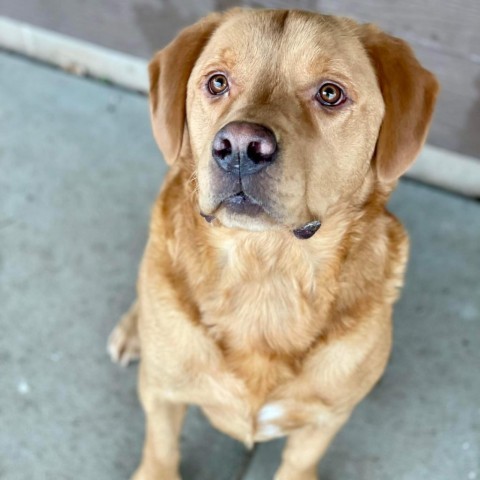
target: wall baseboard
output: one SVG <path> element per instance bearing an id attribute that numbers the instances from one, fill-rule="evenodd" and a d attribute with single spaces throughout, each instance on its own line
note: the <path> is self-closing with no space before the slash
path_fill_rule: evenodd
<path id="1" fill-rule="evenodd" d="M 125 88 L 144 93 L 148 93 L 148 79 L 147 68 L 148 62 L 144 59 L 122 53 L 8 18 L 0 16 L 0 47 L 59 67 L 73 74 L 90 76 Z M 480 199 L 480 160 L 432 146 L 426 145 L 413 167 L 405 174 L 408 177 L 464 195 Z"/>
<path id="2" fill-rule="evenodd" d="M 480 199 L 480 159 L 464 155 L 427 144 L 412 167 L 406 172 L 405 176 L 429 184 L 460 194 L 478 199 Z"/>
<path id="3" fill-rule="evenodd" d="M 69 72 L 80 75 L 87 75 L 101 80 L 108 81 L 120 86 L 137 91 L 146 92 L 148 88 L 147 61 L 137 57 L 125 54 L 90 43 L 24 23 L 0 16 L 0 47 L 21 54 L 55 65 Z"/>

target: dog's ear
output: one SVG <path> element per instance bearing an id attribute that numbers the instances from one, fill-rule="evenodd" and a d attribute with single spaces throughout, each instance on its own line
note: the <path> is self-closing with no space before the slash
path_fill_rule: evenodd
<path id="1" fill-rule="evenodd" d="M 372 25 L 368 24 L 361 26 L 360 37 L 374 67 L 385 104 L 385 114 L 380 130 L 374 159 L 377 175 L 380 181 L 385 182 L 393 181 L 402 175 L 414 161 L 422 147 L 427 135 L 439 87 L 438 83 L 433 75 L 421 66 L 408 44 L 402 40 L 389 35 Z"/>
<path id="2" fill-rule="evenodd" d="M 188 80 L 197 59 L 214 31 L 221 22 L 222 14 L 213 13 L 181 31 L 175 39 L 163 49 L 155 54 L 149 65 L 149 73 L 150 87 L 149 91 L 151 120 L 154 137 L 167 162 L 170 166 L 180 154 L 184 135 L 186 110 L 186 93 Z"/>

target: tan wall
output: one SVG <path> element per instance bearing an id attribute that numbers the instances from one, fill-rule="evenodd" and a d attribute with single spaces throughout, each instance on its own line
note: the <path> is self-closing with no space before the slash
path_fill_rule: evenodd
<path id="1" fill-rule="evenodd" d="M 412 44 L 423 63 L 437 74 L 442 84 L 441 96 L 429 141 L 433 144 L 463 153 L 480 157 L 480 0 L 474 0 L 298 0 L 289 2 L 280 0 L 266 0 L 237 2 L 229 0 L 11 0 L 0 0 L 0 14 L 24 21 L 142 57 L 150 57 L 152 52 L 166 44 L 181 27 L 194 21 L 199 17 L 213 10 L 223 9 L 236 5 L 243 5 L 300 8 L 350 16 L 361 21 L 375 22 L 387 30 L 406 39 Z"/>

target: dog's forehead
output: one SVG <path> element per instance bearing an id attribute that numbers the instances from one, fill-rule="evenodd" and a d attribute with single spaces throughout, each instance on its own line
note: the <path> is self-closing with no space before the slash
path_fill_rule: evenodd
<path id="1" fill-rule="evenodd" d="M 315 75 L 315 67 L 322 68 L 327 64 L 333 65 L 337 70 L 352 71 L 364 64 L 367 57 L 356 34 L 357 24 L 346 19 L 300 11 L 268 11 L 246 11 L 229 16 L 213 34 L 202 56 L 202 64 L 214 67 L 217 63 L 233 70 L 238 64 L 252 72 L 257 68 L 273 67 L 278 68 L 285 67 L 291 70 L 308 68 Z"/>

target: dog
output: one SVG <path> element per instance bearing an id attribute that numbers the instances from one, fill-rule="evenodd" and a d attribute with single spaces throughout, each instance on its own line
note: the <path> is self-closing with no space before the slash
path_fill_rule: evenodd
<path id="1" fill-rule="evenodd" d="M 154 136 L 170 168 L 152 212 L 149 237 L 139 272 L 138 298 L 109 337 L 109 351 L 114 360 L 124 364 L 141 355 L 139 371 L 139 396 L 146 415 L 146 436 L 141 464 L 132 477 L 136 480 L 179 480 L 179 435 L 187 404 L 199 405 L 212 425 L 249 446 L 286 435 L 288 439 L 275 480 L 315 480 L 319 460 L 354 408 L 381 378 L 391 351 L 391 310 L 402 286 L 408 253 L 408 237 L 402 225 L 385 207 L 398 179 L 415 159 L 425 141 L 438 89 L 436 78 L 419 64 L 408 44 L 369 24 L 359 24 L 350 19 L 294 10 L 262 10 L 236 9 L 212 14 L 184 30 L 153 58 L 149 66 L 151 119 Z"/>

